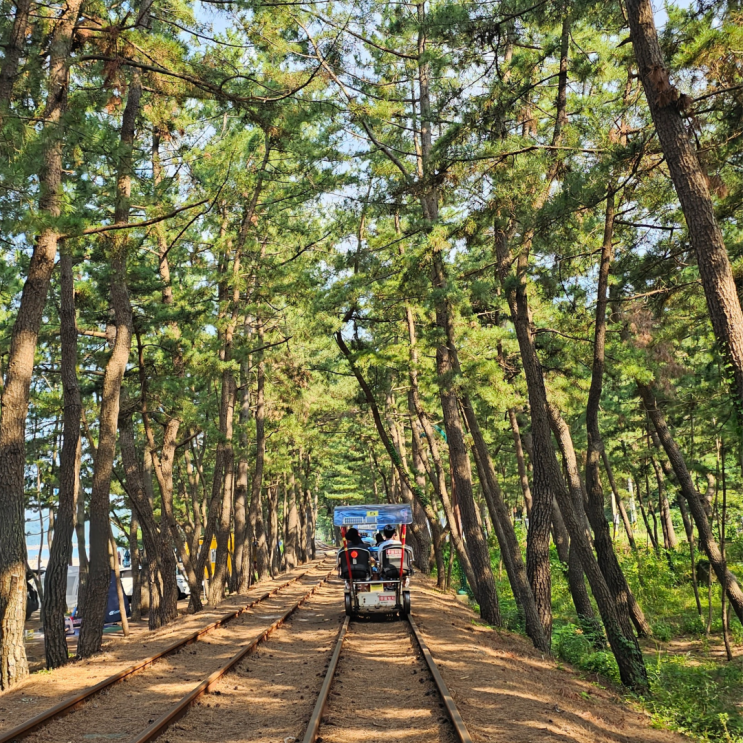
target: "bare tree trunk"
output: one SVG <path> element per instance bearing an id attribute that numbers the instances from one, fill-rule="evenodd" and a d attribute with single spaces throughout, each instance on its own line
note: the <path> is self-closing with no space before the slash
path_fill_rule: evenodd
<path id="1" fill-rule="evenodd" d="M 619 618 L 624 627 L 625 634 L 630 630 L 625 626 L 626 618 L 630 618 L 641 636 L 651 634 L 651 629 L 631 591 L 615 554 L 609 525 L 604 512 L 604 495 L 601 479 L 601 459 L 604 452 L 604 443 L 601 436 L 598 417 L 602 392 L 605 366 L 606 316 L 610 267 L 613 259 L 613 245 L 615 210 L 615 201 L 613 193 L 608 193 L 607 200 L 597 294 L 597 303 L 595 319 L 593 363 L 591 382 L 586 409 L 586 424 L 588 443 L 586 466 L 587 512 L 594 534 L 594 543 L 600 566 L 609 587 L 616 600 Z M 634 542 L 631 529 L 627 529 L 630 544 Z"/>
<path id="2" fill-rule="evenodd" d="M 409 410 L 411 414 L 412 456 L 416 482 L 420 492 L 426 492 L 426 468 L 425 455 L 417 428 L 418 422 L 412 397 L 412 391 L 408 395 Z M 430 534 L 430 544 L 432 548 L 437 570 L 437 580 L 443 581 L 445 569 L 444 559 L 442 551 L 442 529 L 432 504 L 428 501 L 422 506 Z"/>
<path id="3" fill-rule="evenodd" d="M 553 491 L 556 497 L 572 543 L 578 554 L 600 611 L 609 642 L 618 664 L 623 684 L 637 690 L 647 690 L 647 676 L 641 651 L 633 632 L 627 636 L 616 612 L 614 597 L 608 587 L 592 549 L 590 533 L 583 514 L 575 509 L 572 498 L 563 481 L 552 444 L 546 390 L 542 371 L 533 341 L 523 270 L 526 268 L 523 253 L 518 257 L 519 269 L 515 283 L 511 279 L 511 262 L 513 258 L 508 246 L 506 233 L 499 232 L 495 240 L 498 268 L 517 332 L 528 389 L 531 413 L 534 454 L 534 509 L 544 491 L 549 495 L 549 510 L 546 517 L 546 539 L 548 543 Z M 543 627 L 551 614 L 549 606 L 539 606 Z M 540 570 L 538 588 L 542 588 L 542 570 Z M 548 550 L 544 570 L 549 571 Z M 542 591 L 543 600 L 549 592 Z M 534 519 L 534 514 L 530 523 L 530 532 Z"/>
<path id="4" fill-rule="evenodd" d="M 678 547 L 678 542 L 672 520 L 670 506 L 665 485 L 663 472 L 654 457 L 651 457 L 651 461 L 655 474 L 658 487 L 658 492 L 659 510 L 662 530 L 664 541 L 664 548 L 667 550 L 674 550 Z"/>
<path id="5" fill-rule="evenodd" d="M 401 488 L 402 499 L 411 506 L 413 517 L 413 522 L 410 529 L 411 545 L 414 549 L 418 566 L 423 574 L 430 574 L 430 560 L 431 538 L 421 504 L 415 494 L 403 484 Z M 391 393 L 388 398 L 388 421 L 392 440 L 403 464 L 407 468 L 408 462 L 404 436 L 394 417 L 396 408 L 393 395 Z M 425 493 L 425 487 L 421 488 L 418 480 L 414 478 L 421 492 Z"/>
<path id="6" fill-rule="evenodd" d="M 119 610 L 121 616 L 122 632 L 125 637 L 130 634 L 127 614 L 126 613 L 126 601 L 124 597 L 123 589 L 120 578 L 120 572 L 118 560 L 118 551 L 111 527 L 109 522 L 110 555 L 111 569 L 113 570 L 118 602 Z"/>
<path id="7" fill-rule="evenodd" d="M 25 432 L 30 386 L 38 335 L 56 257 L 59 234 L 56 225 L 62 206 L 62 165 L 64 130 L 63 117 L 67 109 L 69 74 L 69 59 L 74 27 L 80 12 L 81 0 L 69 0 L 53 30 L 49 50 L 49 81 L 44 121 L 45 127 L 39 184 L 40 188 L 39 209 L 41 221 L 46 225 L 36 239 L 12 332 L 2 402 L 2 417 L 0 421 L 0 521 L 3 525 L 0 535 L 0 690 L 7 689 L 23 680 L 29 673 L 23 637 L 26 603 L 26 561 L 24 502 Z"/>
<path id="8" fill-rule="evenodd" d="M 141 526 L 147 562 L 147 573 L 149 601 L 148 606 L 148 625 L 151 630 L 159 628 L 163 623 L 162 609 L 163 603 L 163 588 L 161 574 L 166 568 L 162 564 L 160 552 L 161 548 L 161 541 L 151 502 L 147 494 L 138 463 L 135 443 L 132 417 L 133 407 L 129 402 L 124 389 L 121 402 L 122 412 L 119 423 L 119 439 L 122 461 L 124 469 L 126 491 L 138 515 L 138 519 Z"/>
<path id="9" fill-rule="evenodd" d="M 127 235 L 118 235 L 110 239 L 111 286 L 110 291 L 116 326 L 116 338 L 105 370 L 99 422 L 99 440 L 95 460 L 90 503 L 91 520 L 90 537 L 91 541 L 90 572 L 83 610 L 77 654 L 82 659 L 100 651 L 106 602 L 110 580 L 110 572 L 108 560 L 109 496 L 116 446 L 121 386 L 131 347 L 133 320 L 126 279 L 128 239 Z M 116 204 L 114 216 L 116 223 L 128 222 L 130 207 L 131 179 L 133 170 L 132 157 L 136 119 L 139 112 L 142 89 L 138 73 L 134 73 L 131 80 L 121 128 L 121 154 L 118 166 Z"/>
<path id="10" fill-rule="evenodd" d="M 236 391 L 234 381 L 230 373 L 228 379 L 223 379 L 222 413 L 219 418 L 224 418 L 224 427 L 226 442 L 224 448 L 222 472 L 223 470 L 219 517 L 215 531 L 217 543 L 214 571 L 210 584 L 209 603 L 216 606 L 223 598 L 227 575 L 227 561 L 232 509 L 232 482 L 234 462 L 234 452 L 231 444 L 232 438 L 234 407 Z"/>
<path id="11" fill-rule="evenodd" d="M 31 0 L 15 0 L 16 10 L 8 42 L 5 44 L 3 61 L 0 70 L 0 122 L 12 99 L 13 88 L 16 79 L 21 58 L 23 54 L 25 44 L 31 5 Z"/>
<path id="12" fill-rule="evenodd" d="M 676 475 L 681 491 L 687 502 L 698 531 L 700 542 L 721 585 L 727 587 L 727 594 L 733 609 L 741 622 L 743 622 L 743 593 L 735 577 L 726 565 L 719 547 L 715 540 L 706 514 L 702 505 L 701 497 L 694 485 L 682 453 L 671 435 L 662 412 L 658 407 L 651 387 L 638 382 L 637 385 L 645 407 Z"/>
<path id="13" fill-rule="evenodd" d="M 65 634 L 66 595 L 68 567 L 72 552 L 72 542 L 79 490 L 80 460 L 81 453 L 80 420 L 82 405 L 77 376 L 77 339 L 72 257 L 69 251 L 63 249 L 60 259 L 61 306 L 60 311 L 61 367 L 64 407 L 63 442 L 60 460 L 60 476 L 57 517 L 45 578 L 45 619 L 44 623 L 45 651 L 47 669 L 64 665 L 68 659 L 68 649 Z"/>
<path id="14" fill-rule="evenodd" d="M 632 528 L 623 502 L 616 484 L 611 465 L 605 449 L 602 449 L 602 458 L 612 492 L 614 496 L 628 539 L 631 549 L 636 551 L 636 545 Z"/>
<path id="15" fill-rule="evenodd" d="M 638 70 L 661 147 L 686 220 L 690 240 L 695 252 L 712 325 L 723 356 L 730 365 L 733 386 L 737 396 L 736 410 L 743 411 L 743 315 L 733 274 L 720 227 L 717 221 L 707 180 L 682 114 L 689 100 L 672 85 L 657 34 L 650 0 L 627 0 L 626 9 Z"/>
<path id="16" fill-rule="evenodd" d="M 526 508 L 527 516 L 530 515 L 533 501 L 529 481 L 528 475 L 516 412 L 514 408 L 509 408 L 508 412 L 517 460 L 519 478 Z"/>
<path id="17" fill-rule="evenodd" d="M 303 451 L 300 446 L 297 457 L 295 483 L 297 514 L 297 538 L 296 551 L 299 564 L 303 564 L 307 561 L 306 544 L 307 535 L 306 514 L 304 504 L 304 492 Z"/>
<path id="18" fill-rule="evenodd" d="M 642 497 L 640 480 L 638 478 L 637 483 L 637 495 L 642 517 L 646 528 L 646 533 L 655 552 L 659 552 L 657 541 L 650 524 L 644 502 Z M 650 493 L 647 481 L 647 463 L 645 463 L 645 468 L 646 490 L 649 498 Z"/>
<path id="19" fill-rule="evenodd" d="M 511 282 L 511 266 L 512 258 L 506 236 L 502 235 L 496 242 L 500 276 L 511 313 L 511 319 L 515 327 L 528 388 L 531 413 L 534 454 L 532 458 L 534 470 L 532 494 L 532 504 L 527 537 L 527 571 L 545 635 L 551 639 L 552 616 L 551 611 L 551 574 L 549 560 L 549 543 L 552 518 L 553 485 L 549 478 L 548 459 L 554 458 L 546 406 L 546 391 L 542 392 L 544 385 L 541 367 L 535 350 L 525 283 L 527 256 L 523 250 L 519 253 L 516 282 Z"/>
<path id="20" fill-rule="evenodd" d="M 491 458 L 470 400 L 466 394 L 462 394 L 462 405 L 474 445 L 473 450 L 480 474 L 480 481 L 496 534 L 512 590 L 520 610 L 524 615 L 526 631 L 536 648 L 546 653 L 550 653 L 550 643 L 543 630 L 533 593 L 530 586 L 520 547 L 507 511 Z"/>
<path id="21" fill-rule="evenodd" d="M 278 485 L 274 485 L 268 488 L 268 524 L 270 544 L 270 564 L 271 574 L 276 577 L 281 569 L 280 559 L 279 538 L 278 489 Z"/>
<path id="22" fill-rule="evenodd" d="M 297 554 L 297 550 L 298 532 L 299 528 L 296 499 L 296 480 L 294 471 L 292 467 L 290 477 L 290 481 L 287 488 L 288 494 L 288 503 L 285 504 L 284 518 L 286 531 L 285 548 L 284 554 L 285 558 L 285 566 L 288 571 L 296 567 L 298 563 Z"/>
<path id="23" fill-rule="evenodd" d="M 467 579 L 472 587 L 476 585 L 474 571 L 456 519 L 454 515 L 446 484 L 446 475 L 434 428 L 423 407 L 420 397 L 418 381 L 418 365 L 417 338 L 413 313 L 409 304 L 406 308 L 406 317 L 409 339 L 409 377 L 411 385 L 410 396 L 416 415 L 425 435 L 429 451 L 434 464 L 434 469 L 429 468 L 427 472 L 442 505 L 446 519 L 449 525 L 452 544 Z"/>
<path id="24" fill-rule="evenodd" d="M 163 582 L 163 600 L 160 608 L 162 624 L 166 624 L 178 618 L 177 595 L 177 563 L 174 556 L 174 544 L 183 564 L 192 597 L 190 601 L 191 611 L 201 610 L 200 593 L 200 582 L 195 572 L 192 560 L 175 517 L 173 502 L 173 469 L 180 421 L 176 418 L 168 419 L 164 428 L 161 454 L 159 458 L 146 402 L 146 374 L 141 342 L 139 343 L 140 377 L 142 381 L 142 415 L 147 441 L 148 448 L 145 452 L 145 462 L 149 462 L 149 468 L 154 469 L 161 495 L 161 516 L 159 529 L 160 543 L 161 578 Z"/>
<path id="25" fill-rule="evenodd" d="M 587 521 L 584 507 L 586 497 L 580 477 L 579 469 L 571 434 L 568 426 L 555 406 L 548 404 L 548 412 L 552 429 L 563 457 L 567 482 L 574 511 L 577 517 L 581 519 L 587 527 Z M 568 556 L 568 571 L 567 575 L 572 599 L 579 619 L 590 627 L 595 636 L 601 635 L 601 629 L 597 621 L 586 589 L 583 571 L 575 549 L 569 549 Z M 628 620 L 624 625 L 624 629 L 633 632 Z M 621 610 L 618 605 L 618 615 Z"/>
<path id="26" fill-rule="evenodd" d="M 460 508 L 471 570 L 475 580 L 472 586 L 479 603 L 481 616 L 489 623 L 499 626 L 501 622 L 499 603 L 487 544 L 478 522 L 472 486 L 471 464 L 465 447 L 456 391 L 451 380 L 453 369 L 451 356 L 455 351 L 455 339 L 450 305 L 445 293 L 448 283 L 443 256 L 439 250 L 434 250 L 432 256 L 432 281 L 436 324 L 446 339 L 439 343 L 436 350 L 436 366 L 439 377 L 439 393 L 447 436 L 453 482 Z M 418 40 L 418 75 L 421 128 L 420 133 L 420 173 L 424 178 L 428 176 L 432 147 L 432 115 L 430 93 L 430 65 L 426 58 L 425 7 L 421 2 L 416 8 L 420 25 Z M 439 194 L 437 188 L 428 184 L 421 189 L 419 198 L 424 218 L 431 226 L 439 221 Z"/>
<path id="27" fill-rule="evenodd" d="M 87 581 L 89 568 L 86 539 L 85 526 L 85 492 L 79 490 L 79 482 L 78 484 L 78 494 L 75 524 L 79 564 L 79 576 L 78 585 L 77 606 L 82 607 L 84 600 L 84 595 L 87 585 Z"/>
<path id="28" fill-rule="evenodd" d="M 501 620 L 497 593 L 491 567 L 488 547 L 478 521 L 472 486 L 472 477 L 470 461 L 466 451 L 456 392 L 453 386 L 452 377 L 455 372 L 452 357 L 454 353 L 450 311 L 445 301 L 440 301 L 436 309 L 437 326 L 447 333 L 447 343 L 438 345 L 436 350 L 437 370 L 440 382 L 439 393 L 449 449 L 449 459 L 467 543 L 467 549 L 477 581 L 473 588 L 480 607 L 481 617 L 490 624 L 500 626 Z M 443 262 L 440 253 L 435 253 L 434 258 L 434 287 L 437 292 L 443 291 L 446 286 Z"/>
<path id="29" fill-rule="evenodd" d="M 245 593 L 249 587 L 250 565 L 244 561 L 247 553 L 249 563 L 249 552 L 245 549 L 251 538 L 251 531 L 248 519 L 248 510 L 247 495 L 249 474 L 248 455 L 249 440 L 247 428 L 250 418 L 250 381 L 249 364 L 246 360 L 242 365 L 242 371 L 241 375 L 242 387 L 239 419 L 240 423 L 240 455 L 238 460 L 234 502 L 234 561 L 233 565 L 236 576 L 236 592 Z"/>
<path id="30" fill-rule="evenodd" d="M 259 349 L 255 352 L 257 377 L 256 382 L 256 406 L 255 410 L 256 430 L 256 449 L 255 462 L 251 487 L 250 516 L 250 523 L 253 540 L 256 544 L 256 558 L 258 579 L 260 580 L 268 576 L 271 566 L 265 532 L 263 517 L 262 492 L 266 453 L 265 414 L 265 363 L 263 346 L 264 342 L 264 326 L 262 320 L 259 316 L 256 320 L 256 332 Z"/>

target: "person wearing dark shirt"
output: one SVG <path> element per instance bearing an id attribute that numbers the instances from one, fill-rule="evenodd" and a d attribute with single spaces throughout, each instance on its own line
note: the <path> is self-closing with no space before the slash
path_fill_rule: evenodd
<path id="1" fill-rule="evenodd" d="M 363 542 L 357 529 L 353 527 L 346 532 L 346 546 L 350 548 L 353 547 L 366 549 L 367 545 Z"/>

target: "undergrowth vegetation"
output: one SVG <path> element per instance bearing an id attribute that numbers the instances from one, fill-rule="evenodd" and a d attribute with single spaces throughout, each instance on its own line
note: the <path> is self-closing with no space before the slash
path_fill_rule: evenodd
<path id="1" fill-rule="evenodd" d="M 641 547 L 636 555 L 620 552 L 621 565 L 653 629 L 653 636 L 642 641 L 650 683 L 650 693 L 644 696 L 626 695 L 626 702 L 649 713 L 655 726 L 680 732 L 699 742 L 743 743 L 743 652 L 743 627 L 732 616 L 730 620 L 730 639 L 736 659 L 727 663 L 723 648 L 719 584 L 712 582 L 712 616 L 708 635 L 708 585 L 699 585 L 702 616 L 698 614 L 692 586 L 688 545 L 682 543 L 676 552 L 661 555 Z M 555 658 L 568 663 L 588 679 L 602 685 L 609 682 L 619 687 L 620 679 L 616 661 L 605 641 L 577 622 L 563 568 L 553 546 L 551 556 L 553 567 L 552 591 L 554 618 L 552 648 Z M 504 624 L 507 629 L 524 634 L 524 625 L 499 558 L 498 549 L 492 549 L 492 566 L 497 580 Z M 732 569 L 740 571 L 741 544 L 731 544 Z M 456 560 L 452 572 L 452 587 L 459 587 L 462 573 Z"/>

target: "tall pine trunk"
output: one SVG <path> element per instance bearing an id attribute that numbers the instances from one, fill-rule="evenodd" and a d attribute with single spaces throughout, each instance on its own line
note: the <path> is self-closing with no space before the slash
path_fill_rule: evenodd
<path id="1" fill-rule="evenodd" d="M 77 337 L 72 257 L 68 250 L 63 249 L 60 258 L 60 288 L 61 298 L 60 317 L 61 367 L 64 409 L 63 420 L 63 443 L 60 458 L 60 476 L 58 506 L 54 533 L 45 579 L 45 616 L 44 629 L 46 664 L 49 669 L 64 665 L 69 658 L 65 632 L 67 574 L 72 552 L 72 542 L 79 492 L 80 457 L 81 452 L 80 423 L 82 404 L 77 375 Z"/>
<path id="2" fill-rule="evenodd" d="M 595 318 L 593 364 L 591 381 L 586 409 L 586 424 L 588 444 L 586 466 L 587 513 L 594 535 L 594 544 L 601 569 L 616 601 L 620 621 L 624 622 L 626 617 L 630 618 L 641 636 L 651 635 L 651 628 L 633 595 L 615 553 L 609 524 L 604 513 L 604 494 L 600 477 L 601 462 L 604 445 L 600 432 L 598 416 L 600 408 L 605 364 L 606 320 L 609 275 L 613 254 L 612 242 L 614 233 L 615 203 L 613 193 L 608 193 L 607 200 L 597 294 L 597 302 Z"/>
<path id="3" fill-rule="evenodd" d="M 290 475 L 290 481 L 286 489 L 288 493 L 288 500 L 285 504 L 284 513 L 285 528 L 286 532 L 284 558 L 285 556 L 285 567 L 288 571 L 298 566 L 297 544 L 299 536 L 299 528 L 296 497 L 296 478 L 293 468 Z"/>
<path id="4" fill-rule="evenodd" d="M 162 573 L 165 569 L 161 556 L 161 540 L 151 501 L 147 494 L 139 464 L 135 445 L 134 430 L 132 415 L 134 409 L 123 389 L 121 399 L 121 414 L 119 422 L 119 439 L 126 491 L 133 506 L 137 510 L 138 520 L 142 529 L 143 541 L 147 562 L 148 625 L 151 630 L 159 628 L 163 623 L 162 609 L 163 603 L 163 590 Z"/>
<path id="5" fill-rule="evenodd" d="M 5 45 L 3 61 L 0 67 L 0 123 L 12 99 L 13 88 L 17 75 L 25 44 L 31 6 L 31 0 L 15 0 L 15 14 L 8 41 Z"/>
<path id="6" fill-rule="evenodd" d="M 248 501 L 247 496 L 249 476 L 248 451 L 249 444 L 248 425 L 251 416 L 250 409 L 250 366 L 247 360 L 241 364 L 241 392 L 239 421 L 240 425 L 240 454 L 238 460 L 235 486 L 234 507 L 234 570 L 236 577 L 236 590 L 239 594 L 247 591 L 250 583 L 249 551 L 250 539 L 250 531 L 248 519 Z"/>
<path id="7" fill-rule="evenodd" d="M 741 622 L 743 623 L 743 593 L 735 577 L 727 567 L 719 546 L 715 540 L 709 521 L 703 507 L 701 496 L 694 485 L 683 455 L 671 434 L 662 412 L 658 407 L 651 386 L 637 382 L 637 385 L 645 407 L 676 475 L 683 496 L 686 500 L 697 528 L 700 544 L 704 550 L 721 586 L 727 586 L 727 594 L 730 604 Z"/>
<path id="8" fill-rule="evenodd" d="M 550 642 L 543 630 L 533 593 L 530 586 L 520 547 L 504 501 L 493 463 L 468 395 L 462 394 L 462 405 L 474 444 L 473 450 L 480 474 L 481 485 L 496 533 L 511 587 L 520 610 L 524 615 L 526 631 L 536 648 L 546 653 L 550 653 Z"/>
<path id="9" fill-rule="evenodd" d="M 413 312 L 411 306 L 406 305 L 406 319 L 409 342 L 409 360 L 408 369 L 410 384 L 410 400 L 425 436 L 428 449 L 434 464 L 433 468 L 428 471 L 429 478 L 440 501 L 449 527 L 452 543 L 462 568 L 468 581 L 474 588 L 475 584 L 474 572 L 460 531 L 458 522 L 455 517 L 447 488 L 446 475 L 434 428 L 422 404 L 419 391 L 417 337 Z M 435 512 L 431 521 L 436 521 Z"/>
<path id="10" fill-rule="evenodd" d="M 669 73 L 658 38 L 650 0 L 627 0 L 626 11 L 639 74 L 664 157 L 684 214 L 690 240 L 695 252 L 711 322 L 718 344 L 731 369 L 733 386 L 737 397 L 736 410 L 743 413 L 743 315 L 733 273 L 715 212 L 707 180 L 693 143 L 692 135 L 682 115 L 687 100 L 670 82 Z"/>
<path id="11" fill-rule="evenodd" d="M 23 636 L 26 604 L 26 559 L 24 502 L 25 432 L 30 386 L 38 335 L 56 257 L 59 234 L 56 224 L 62 210 L 62 173 L 65 130 L 63 118 L 67 110 L 70 55 L 73 33 L 80 11 L 82 0 L 69 0 L 53 30 L 49 50 L 49 79 L 44 121 L 42 165 L 39 175 L 39 209 L 41 221 L 46 225 L 36 239 L 13 328 L 2 400 L 2 417 L 0 421 L 0 522 L 3 526 L 0 530 L 0 691 L 9 688 L 29 675 Z"/>
<path id="12" fill-rule="evenodd" d="M 499 272 L 518 337 L 527 384 L 531 411 L 534 457 L 534 499 L 536 508 L 538 488 L 549 493 L 549 512 L 546 525 L 546 539 L 548 544 L 553 493 L 556 498 L 573 546 L 580 558 L 581 564 L 599 608 L 609 642 L 618 664 L 621 679 L 625 685 L 638 691 L 646 691 L 648 683 L 643 657 L 634 633 L 626 634 L 617 614 L 613 595 L 610 591 L 593 552 L 590 533 L 584 515 L 574 507 L 570 493 L 563 480 L 552 444 L 545 382 L 532 336 L 526 288 L 522 269 L 512 280 L 511 269 L 512 256 L 508 246 L 508 239 L 505 233 L 499 231 L 495 241 Z M 541 616 L 552 616 L 549 607 L 539 606 Z M 524 268 L 521 253 L 519 257 L 519 270 Z M 540 563 L 540 571 L 546 569 Z M 549 567 L 547 552 L 547 572 Z"/>
<path id="13" fill-rule="evenodd" d="M 133 332 L 133 319 L 126 278 L 128 239 L 127 235 L 117 235 L 109 240 L 110 270 L 110 294 L 116 326 L 116 335 L 104 375 L 99 422 L 99 438 L 95 459 L 90 501 L 90 571 L 82 613 L 82 620 L 77 655 L 82 659 L 100 651 L 110 576 L 108 553 L 109 515 L 109 494 L 116 448 L 121 387 L 130 352 Z M 118 165 L 116 199 L 114 218 L 117 223 L 125 223 L 129 220 L 133 150 L 136 119 L 139 112 L 142 90 L 139 75 L 135 72 L 130 83 L 127 101 L 122 120 L 120 157 Z"/>

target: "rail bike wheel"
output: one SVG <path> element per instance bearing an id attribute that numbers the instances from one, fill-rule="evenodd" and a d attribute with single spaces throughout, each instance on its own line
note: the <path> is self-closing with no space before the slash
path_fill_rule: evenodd
<path id="1" fill-rule="evenodd" d="M 402 607 L 400 613 L 402 617 L 406 617 L 410 614 L 411 608 L 411 599 L 409 591 L 402 591 Z"/>

